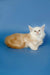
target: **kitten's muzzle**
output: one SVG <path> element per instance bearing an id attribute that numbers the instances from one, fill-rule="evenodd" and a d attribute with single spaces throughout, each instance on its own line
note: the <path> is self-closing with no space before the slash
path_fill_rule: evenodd
<path id="1" fill-rule="evenodd" d="M 38 34 L 39 34 L 39 32 L 35 32 Z"/>

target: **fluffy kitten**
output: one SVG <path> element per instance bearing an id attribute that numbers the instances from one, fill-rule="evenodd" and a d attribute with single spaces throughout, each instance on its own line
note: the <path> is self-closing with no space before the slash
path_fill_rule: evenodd
<path id="1" fill-rule="evenodd" d="M 43 27 L 37 27 L 31 28 L 33 27 L 29 26 L 30 33 L 26 34 L 17 33 L 9 36 L 7 38 L 6 36 L 5 43 L 8 47 L 19 49 L 26 47 L 29 47 L 33 50 L 37 50 L 40 45 L 42 45 L 44 37 L 45 37 L 45 32 L 44 31 L 45 25 L 41 26 Z"/>

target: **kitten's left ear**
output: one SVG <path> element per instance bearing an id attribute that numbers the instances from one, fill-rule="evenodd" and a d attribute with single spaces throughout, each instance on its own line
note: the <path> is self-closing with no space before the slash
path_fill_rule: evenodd
<path id="1" fill-rule="evenodd" d="M 45 26 L 45 24 L 40 28 L 43 30 L 44 30 Z"/>

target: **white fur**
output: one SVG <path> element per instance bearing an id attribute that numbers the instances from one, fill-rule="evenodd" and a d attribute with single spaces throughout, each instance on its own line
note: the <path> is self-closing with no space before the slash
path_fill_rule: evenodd
<path id="1" fill-rule="evenodd" d="M 41 26 L 43 27 L 34 27 L 33 29 L 30 25 L 29 27 L 31 39 L 36 40 L 38 41 L 33 41 L 33 43 L 30 43 L 26 44 L 26 47 L 29 47 L 33 50 L 37 50 L 39 46 L 43 43 L 43 40 L 45 36 L 45 32 L 44 31 L 45 25 Z M 40 30 L 40 31 L 39 32 L 39 30 Z M 34 32 L 35 31 L 37 32 Z M 38 33 L 38 34 L 37 35 L 37 33 Z"/>

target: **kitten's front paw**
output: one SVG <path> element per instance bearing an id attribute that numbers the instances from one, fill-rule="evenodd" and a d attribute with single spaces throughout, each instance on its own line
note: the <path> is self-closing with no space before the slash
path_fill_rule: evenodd
<path id="1" fill-rule="evenodd" d="M 30 48 L 33 50 L 38 50 L 38 48 Z"/>
<path id="2" fill-rule="evenodd" d="M 35 46 L 34 50 L 38 50 L 37 46 L 36 48 Z"/>

